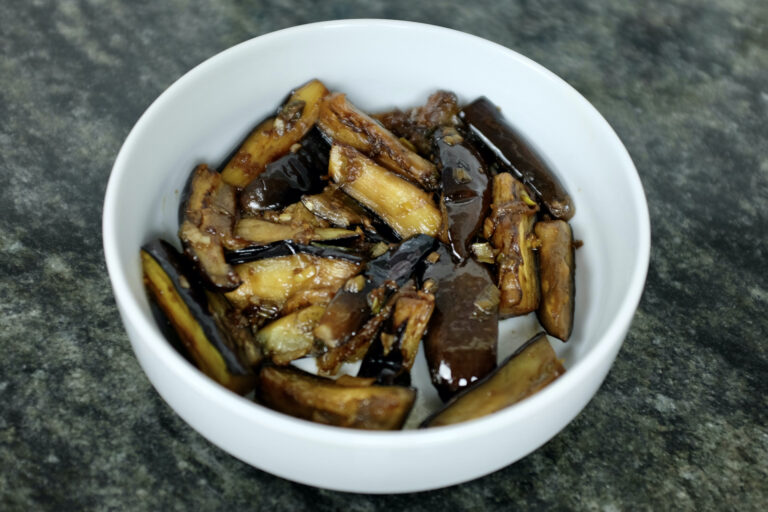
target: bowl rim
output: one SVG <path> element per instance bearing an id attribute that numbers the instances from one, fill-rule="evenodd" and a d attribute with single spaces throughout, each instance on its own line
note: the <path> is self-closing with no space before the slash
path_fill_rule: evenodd
<path id="1" fill-rule="evenodd" d="M 477 437 L 533 415 L 565 398 L 572 386 L 596 372 L 603 361 L 619 350 L 641 298 L 650 260 L 650 218 L 642 184 L 630 155 L 614 130 L 594 106 L 568 83 L 543 66 L 516 51 L 484 38 L 449 28 L 409 21 L 364 18 L 325 21 L 289 27 L 249 39 L 215 54 L 189 70 L 162 92 L 146 109 L 132 128 L 118 152 L 109 177 L 103 205 L 102 230 L 104 256 L 115 299 L 127 322 L 131 322 L 145 345 L 163 365 L 202 396 L 216 400 L 221 406 L 252 423 L 260 424 L 309 441 L 342 444 L 349 446 L 376 446 L 386 448 L 440 444 L 454 440 L 460 432 L 463 437 Z M 458 424 L 437 428 L 379 432 L 356 430 L 318 424 L 279 413 L 229 391 L 206 376 L 185 360 L 164 338 L 151 315 L 145 315 L 121 268 L 125 265 L 118 249 L 118 217 L 116 209 L 120 192 L 120 183 L 128 170 L 125 162 L 135 146 L 139 134 L 166 102 L 170 101 L 176 90 L 184 87 L 218 61 L 256 46 L 309 32 L 360 28 L 392 30 L 424 31 L 454 38 L 462 38 L 506 55 L 561 86 L 571 101 L 577 102 L 600 130 L 601 138 L 609 139 L 626 172 L 634 205 L 638 211 L 637 226 L 637 263 L 633 269 L 629 285 L 616 314 L 602 335 L 575 367 L 533 397 L 490 415 Z"/>

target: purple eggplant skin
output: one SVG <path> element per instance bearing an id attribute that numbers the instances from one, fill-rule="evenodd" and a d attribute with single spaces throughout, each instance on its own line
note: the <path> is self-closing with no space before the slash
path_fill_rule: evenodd
<path id="1" fill-rule="evenodd" d="M 331 246 L 326 244 L 318 244 L 314 243 L 306 244 L 301 244 L 291 241 L 286 240 L 259 246 L 255 245 L 226 252 L 226 260 L 228 264 L 235 265 L 265 259 L 292 255 L 302 253 L 328 258 L 343 259 L 354 262 L 363 262 L 364 258 L 355 252 L 342 247 Z"/>
<path id="2" fill-rule="evenodd" d="M 330 146 L 316 127 L 301 139 L 299 148 L 268 164 L 263 172 L 254 178 L 240 193 L 240 209 L 247 214 L 256 214 L 264 210 L 274 210 L 283 208 L 300 200 L 304 194 L 315 194 L 321 192 L 325 184 L 321 177 L 327 174 Z"/>
<path id="3" fill-rule="evenodd" d="M 522 181 L 531 188 L 553 217 L 568 221 L 575 213 L 575 207 L 571 198 L 557 177 L 534 150 L 506 121 L 498 108 L 485 97 L 480 97 L 462 109 L 460 116 L 478 138 L 488 145 L 495 155 Z"/>
<path id="4" fill-rule="evenodd" d="M 435 297 L 435 306 L 424 342 L 425 352 L 433 384 L 444 401 L 491 372 L 496 368 L 498 328 L 498 290 L 487 268 L 470 257 L 462 264 L 455 264 L 451 258 L 451 250 L 442 243 L 436 253 L 438 258 L 435 262 L 432 255 L 427 257 L 420 277 L 426 288 L 432 280 Z"/>
<path id="5" fill-rule="evenodd" d="M 252 370 L 241 362 L 225 339 L 209 309 L 208 302 L 202 283 L 194 279 L 191 265 L 187 261 L 170 243 L 160 239 L 155 239 L 142 246 L 141 250 L 145 252 L 155 260 L 168 277 L 208 340 L 217 350 L 221 355 L 226 365 L 228 372 L 234 375 L 252 375 Z"/>
<path id="6" fill-rule="evenodd" d="M 421 234 L 406 240 L 368 263 L 362 275 L 351 278 L 350 281 L 362 281 L 360 286 L 345 285 L 334 296 L 314 330 L 315 336 L 329 348 L 333 348 L 343 344 L 353 336 L 386 300 L 389 295 L 404 284 L 415 272 L 419 263 L 427 253 L 431 251 L 436 242 L 434 238 Z"/>
<path id="7" fill-rule="evenodd" d="M 453 259 L 458 262 L 466 260 L 469 254 L 469 246 L 476 233 L 480 230 L 491 201 L 491 189 L 484 162 L 478 151 L 452 127 L 442 127 L 435 132 L 433 140 L 434 152 L 441 174 L 442 189 L 440 201 L 443 223 L 441 230 L 442 238 L 451 247 Z"/>

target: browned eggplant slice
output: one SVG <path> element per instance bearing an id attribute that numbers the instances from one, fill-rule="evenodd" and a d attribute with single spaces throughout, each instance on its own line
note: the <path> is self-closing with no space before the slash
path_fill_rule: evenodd
<path id="1" fill-rule="evenodd" d="M 307 244 L 313 241 L 327 242 L 361 237 L 359 232 L 336 228 L 317 228 L 307 225 L 280 224 L 253 217 L 247 217 L 239 220 L 235 226 L 234 235 L 240 240 L 247 242 L 247 245 L 264 245 L 285 240 L 294 241 L 299 244 Z"/>
<path id="2" fill-rule="evenodd" d="M 539 333 L 527 342 L 517 351 L 503 362 L 498 369 L 453 399 L 443 408 L 424 421 L 420 427 L 433 427 L 453 424 L 482 417 L 505 408 L 535 394 L 563 374 L 565 370 L 556 355 L 544 333 Z"/>
<path id="3" fill-rule="evenodd" d="M 308 244 L 302 244 L 287 240 L 283 240 L 264 245 L 251 245 L 242 247 L 227 253 L 226 258 L 229 263 L 235 265 L 266 259 L 299 254 L 307 254 L 323 258 L 346 260 L 356 264 L 363 264 L 366 258 L 344 247 L 322 245 L 315 242 Z"/>
<path id="4" fill-rule="evenodd" d="M 460 115 L 478 138 L 488 145 L 491 151 L 528 186 L 531 188 L 554 218 L 568 220 L 575 214 L 575 207 L 572 200 L 553 171 L 549 168 L 535 151 L 506 121 L 498 108 L 485 97 L 481 97 L 463 108 Z"/>
<path id="5" fill-rule="evenodd" d="M 285 365 L 296 359 L 306 356 L 312 352 L 314 344 L 313 328 L 325 310 L 325 304 L 316 304 L 293 312 L 270 323 L 259 330 L 255 337 L 259 341 L 266 356 L 271 358 L 272 362 L 278 365 Z"/>
<path id="6" fill-rule="evenodd" d="M 370 347 L 364 358 L 358 374 L 361 377 L 375 377 L 378 383 L 389 385 L 397 384 L 410 385 L 410 374 L 421 340 L 425 333 L 434 308 L 434 296 L 430 293 L 415 290 L 415 287 L 406 285 L 400 290 L 388 325 Z"/>
<path id="7" fill-rule="evenodd" d="M 360 226 L 367 231 L 375 231 L 372 220 L 361 206 L 348 195 L 342 191 L 335 185 L 329 185 L 319 194 L 303 196 L 301 200 L 305 207 L 315 215 L 340 228 L 347 228 Z"/>
<path id="8" fill-rule="evenodd" d="M 222 385 L 236 392 L 244 394 L 254 388 L 256 378 L 251 369 L 261 361 L 261 352 L 246 323 L 242 322 L 220 294 L 205 291 L 199 287 L 188 273 L 181 255 L 169 244 L 161 240 L 155 240 L 143 246 L 140 252 L 143 268 L 144 282 L 152 299 L 156 302 L 174 328 L 191 360 L 208 376 Z"/>
<path id="9" fill-rule="evenodd" d="M 429 155 L 432 150 L 432 135 L 436 128 L 443 126 L 455 126 L 460 122 L 458 116 L 460 110 L 457 97 L 454 93 L 447 91 L 438 91 L 429 96 L 425 105 L 402 111 L 398 109 L 372 116 L 398 137 L 404 138 L 418 150 L 422 155 Z"/>
<path id="10" fill-rule="evenodd" d="M 328 303 L 340 287 L 353 275 L 359 272 L 360 264 L 349 260 L 319 257 L 305 252 L 291 255 L 262 259 L 234 266 L 243 283 L 240 287 L 226 294 L 230 302 L 239 310 L 247 312 L 256 325 L 262 319 L 274 318 L 278 313 L 287 314 L 300 308 L 319 303 Z"/>
<path id="11" fill-rule="evenodd" d="M 294 226 L 329 227 L 329 223 L 314 214 L 310 211 L 299 201 L 288 206 L 281 210 L 272 211 L 272 210 L 263 211 L 258 217 L 268 221 L 281 224 L 288 224 Z"/>
<path id="12" fill-rule="evenodd" d="M 464 261 L 469 256 L 469 246 L 474 236 L 481 228 L 491 200 L 491 189 L 483 160 L 479 153 L 452 127 L 442 127 L 435 132 L 434 141 L 435 154 L 441 173 L 441 193 L 440 204 L 442 216 L 441 239 L 448 244 L 452 251 L 454 259 L 459 262 Z"/>
<path id="13" fill-rule="evenodd" d="M 225 261 L 224 244 L 231 239 L 235 213 L 235 189 L 223 181 L 218 173 L 203 164 L 196 167 L 190 176 L 184 191 L 180 211 L 181 225 L 178 233 L 186 254 L 194 264 L 208 286 L 221 291 L 231 290 L 239 286 L 240 280 L 230 265 Z"/>
<path id="14" fill-rule="evenodd" d="M 546 331 L 551 335 L 563 341 L 567 341 L 571 334 L 573 326 L 575 285 L 574 284 L 575 269 L 574 250 L 572 231 L 568 223 L 561 220 L 539 221 L 535 226 L 535 233 L 540 242 L 539 259 L 541 286 L 541 300 L 537 313 L 539 320 Z"/>
<path id="15" fill-rule="evenodd" d="M 391 171 L 420 185 L 427 190 L 435 190 L 438 185 L 438 174 L 434 165 L 403 145 L 400 140 L 380 124 L 350 103 L 344 94 L 334 93 L 326 98 L 322 103 L 318 120 L 318 125 L 325 135 L 335 141 L 353 147 L 369 156 Z"/>
<path id="16" fill-rule="evenodd" d="M 315 329 L 314 335 L 330 349 L 345 344 L 359 330 L 372 314 L 376 313 L 393 290 L 399 288 L 411 277 L 420 261 L 434 247 L 435 239 L 425 235 L 419 235 L 403 242 L 367 264 L 363 273 L 350 279 L 335 295 Z"/>
<path id="17" fill-rule="evenodd" d="M 287 154 L 266 165 L 265 171 L 256 176 L 240 193 L 240 207 L 243 214 L 255 215 L 264 210 L 274 210 L 281 209 L 300 200 L 302 195 L 318 193 L 323 189 L 324 182 L 321 178 L 327 174 L 330 146 L 317 129 L 313 128 L 299 143 L 293 145 Z"/>
<path id="18" fill-rule="evenodd" d="M 259 402 L 270 408 L 289 415 L 315 422 L 342 427 L 376 430 L 393 430 L 400 429 L 405 421 L 415 401 L 416 390 L 412 388 L 388 386 L 338 384 L 334 380 L 316 376 L 291 367 L 282 367 L 264 366 L 260 373 L 257 393 Z"/>
<path id="19" fill-rule="evenodd" d="M 293 92 L 280 109 L 276 117 L 271 117 L 259 124 L 245 140 L 233 156 L 222 169 L 222 177 L 228 183 L 239 188 L 244 188 L 257 176 L 263 172 L 267 164 L 288 153 L 291 147 L 302 139 L 317 121 L 321 100 L 329 93 L 323 83 L 317 80 L 313 80 Z"/>
<path id="20" fill-rule="evenodd" d="M 329 167 L 330 177 L 348 194 L 377 215 L 403 239 L 422 233 L 436 237 L 442 221 L 440 212 L 427 192 L 383 168 L 352 147 L 337 144 L 333 144 L 330 156 Z"/>
<path id="21" fill-rule="evenodd" d="M 493 202 L 491 206 L 491 214 L 486 220 L 484 227 L 484 236 L 489 239 L 497 253 L 496 260 L 500 295 L 499 315 L 503 318 L 522 315 L 535 311 L 539 307 L 540 295 L 539 275 L 534 252 L 537 242 L 534 232 L 534 225 L 536 221 L 537 205 L 528 195 L 524 185 L 507 172 L 495 175 L 493 182 Z"/>
<path id="22" fill-rule="evenodd" d="M 452 262 L 450 249 L 442 243 L 438 250 L 426 258 L 426 266 L 422 274 L 422 280 L 429 289 L 430 285 L 434 289 L 435 305 L 424 346 L 433 384 L 444 401 L 495 369 L 498 331 L 498 292 L 488 271 L 485 267 L 469 258 L 462 264 Z"/>

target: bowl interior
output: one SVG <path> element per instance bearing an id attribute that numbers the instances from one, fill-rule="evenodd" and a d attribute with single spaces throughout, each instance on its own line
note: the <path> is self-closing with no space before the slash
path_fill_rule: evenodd
<path id="1" fill-rule="evenodd" d="M 118 156 L 107 192 L 104 221 L 105 255 L 123 318 L 152 350 L 163 350 L 163 340 L 151 316 L 141 277 L 139 249 L 144 242 L 159 236 L 175 241 L 180 192 L 191 169 L 198 163 L 219 164 L 260 119 L 271 113 L 291 89 L 313 78 L 321 78 L 330 89 L 346 92 L 352 101 L 364 110 L 377 111 L 420 104 L 436 89 L 453 90 L 464 103 L 484 94 L 500 107 L 508 120 L 531 142 L 556 171 L 575 201 L 574 236 L 585 243 L 577 252 L 577 294 L 575 329 L 568 344 L 552 341 L 570 371 L 552 386 L 569 386 L 579 367 L 600 351 L 601 344 L 612 346 L 614 355 L 640 297 L 648 260 L 649 231 L 647 209 L 639 179 L 628 155 L 613 131 L 588 102 L 560 79 L 528 59 L 495 44 L 451 30 L 401 22 L 357 21 L 324 23 L 281 31 L 241 44 L 214 57 L 188 73 L 158 98 L 136 125 Z M 532 334 L 536 322 L 527 318 L 503 323 L 500 343 L 509 351 Z"/>

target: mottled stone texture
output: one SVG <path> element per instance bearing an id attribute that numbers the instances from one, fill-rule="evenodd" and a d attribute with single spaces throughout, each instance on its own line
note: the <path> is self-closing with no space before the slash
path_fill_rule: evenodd
<path id="1" fill-rule="evenodd" d="M 5 0 L 0 9 L 0 509 L 263 510 L 464 510 L 493 509 L 765 509 L 768 497 L 768 263 L 768 3 L 761 0 L 717 1 L 437 1 L 390 0 L 323 2 L 288 0 L 256 2 L 50 1 Z M 212 446 L 182 422 L 152 389 L 133 356 L 113 302 L 101 251 L 100 214 L 108 173 L 121 143 L 138 116 L 161 91 L 196 63 L 236 43 L 273 30 L 307 22 L 346 17 L 400 18 L 444 25 L 486 37 L 529 56 L 564 78 L 589 99 L 616 129 L 634 159 L 646 189 L 653 227 L 653 248 L 646 290 L 627 341 L 603 387 L 582 414 L 551 442 L 522 461 L 475 482 L 416 495 L 375 497 L 329 492 L 291 483 L 249 467 Z"/>

